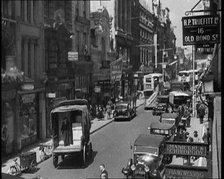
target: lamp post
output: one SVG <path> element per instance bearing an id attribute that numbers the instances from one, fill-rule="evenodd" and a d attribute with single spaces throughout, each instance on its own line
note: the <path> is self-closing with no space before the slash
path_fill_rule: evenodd
<path id="1" fill-rule="evenodd" d="M 195 47 L 196 46 L 192 45 L 192 56 L 193 66 L 192 64 L 193 68 L 193 82 L 192 86 L 193 90 L 192 101 L 192 110 L 193 108 L 192 114 L 194 118 L 195 116 L 195 111 L 196 113 L 195 108 Z"/>

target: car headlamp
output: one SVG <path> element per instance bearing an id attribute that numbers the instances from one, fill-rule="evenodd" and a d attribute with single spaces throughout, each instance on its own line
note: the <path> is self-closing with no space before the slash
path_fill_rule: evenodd
<path id="1" fill-rule="evenodd" d="M 153 176 L 156 176 L 157 174 L 157 170 L 155 168 L 152 173 Z"/>
<path id="2" fill-rule="evenodd" d="M 149 168 L 146 164 L 144 170 L 145 168 L 145 172 L 149 172 Z"/>
<path id="3" fill-rule="evenodd" d="M 133 163 L 131 166 L 131 170 L 133 171 L 136 170 L 136 167 Z"/>

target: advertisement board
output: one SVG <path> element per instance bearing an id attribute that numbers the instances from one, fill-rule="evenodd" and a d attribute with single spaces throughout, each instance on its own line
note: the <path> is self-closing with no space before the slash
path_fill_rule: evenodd
<path id="1" fill-rule="evenodd" d="M 208 148 L 208 144 L 202 143 L 197 143 L 179 142 L 171 142 L 167 141 L 165 147 L 165 154 L 180 155 L 188 156 L 192 156 L 207 157 Z"/>
<path id="2" fill-rule="evenodd" d="M 202 44 L 219 43 L 220 39 L 220 35 L 219 30 L 220 20 L 219 16 L 204 15 L 202 16 L 196 16 L 184 17 L 182 18 L 183 36 L 183 45 L 191 45 Z"/>
<path id="3" fill-rule="evenodd" d="M 185 179 L 198 179 L 207 178 L 208 174 L 208 170 L 207 167 L 188 166 L 175 165 L 165 165 L 165 170 L 164 172 L 165 178 L 171 178 L 180 179 L 178 178 Z"/>

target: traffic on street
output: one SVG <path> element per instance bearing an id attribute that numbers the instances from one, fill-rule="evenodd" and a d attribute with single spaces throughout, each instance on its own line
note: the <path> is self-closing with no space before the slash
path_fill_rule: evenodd
<path id="1" fill-rule="evenodd" d="M 1 137 L 2 179 L 14 178 L 25 179 L 131 179 L 161 179 L 182 178 L 186 179 L 221 178 L 221 59 L 222 44 L 221 37 L 222 27 L 221 0 L 190 0 L 185 1 L 175 0 L 106 0 L 102 1 L 80 0 L 59 0 L 55 1 L 43 0 L 2 0 L 1 5 L 2 15 L 1 98 Z"/>

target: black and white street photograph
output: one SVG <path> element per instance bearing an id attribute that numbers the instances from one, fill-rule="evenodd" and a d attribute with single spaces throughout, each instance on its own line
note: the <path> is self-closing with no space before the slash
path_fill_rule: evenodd
<path id="1" fill-rule="evenodd" d="M 1 175 L 3 179 L 186 179 L 215 179 L 222 178 L 221 171 L 221 63 L 222 55 L 222 0 L 1 0 L 1 166 Z"/>

